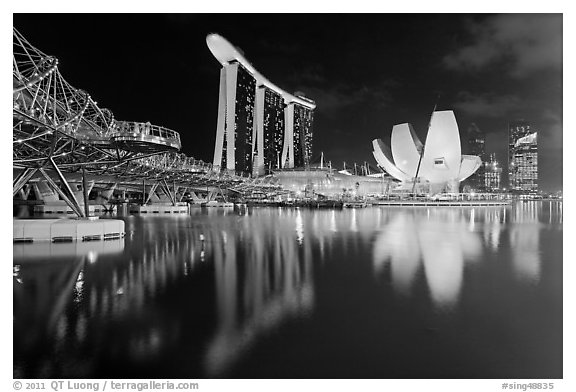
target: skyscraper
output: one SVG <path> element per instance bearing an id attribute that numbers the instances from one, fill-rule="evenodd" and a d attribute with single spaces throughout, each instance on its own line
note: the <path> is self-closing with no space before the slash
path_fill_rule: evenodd
<path id="1" fill-rule="evenodd" d="M 214 166 L 226 168 L 230 171 L 246 173 L 251 173 L 252 167 L 255 90 L 256 80 L 249 70 L 237 61 L 232 61 L 224 66 L 221 70 L 220 81 L 220 93 L 218 113 L 217 134 L 214 158 Z"/>
<path id="2" fill-rule="evenodd" d="M 295 109 L 296 113 L 294 122 L 295 134 L 298 134 L 299 138 L 298 143 L 295 137 L 295 159 L 294 164 L 298 167 L 309 167 L 311 159 L 312 151 L 313 125 L 313 111 L 305 106 L 299 105 L 295 105 Z"/>
<path id="3" fill-rule="evenodd" d="M 279 168 L 292 168 L 296 166 L 307 166 L 312 152 L 312 129 L 314 102 L 298 94 L 294 95 L 288 93 L 271 83 L 252 66 L 240 51 L 218 34 L 209 34 L 206 39 L 209 49 L 222 65 L 220 83 L 217 128 L 213 167 L 217 170 L 224 169 L 232 173 L 259 175 L 265 174 L 267 170 Z"/>
<path id="4" fill-rule="evenodd" d="M 286 128 L 286 138 L 290 139 L 292 143 L 285 144 L 282 154 L 282 162 L 289 167 L 309 167 L 312 153 L 313 121 L 313 109 L 295 102 L 285 107 L 286 117 L 289 121 Z M 299 96 L 300 99 L 307 100 L 305 97 Z"/>
<path id="5" fill-rule="evenodd" d="M 264 153 L 263 160 L 264 169 L 267 172 L 273 169 L 279 169 L 281 166 L 281 157 L 284 141 L 284 109 L 285 105 L 284 100 L 280 94 L 268 88 L 265 88 L 264 107 L 263 134 L 263 149 Z"/>
<path id="6" fill-rule="evenodd" d="M 531 129 L 530 124 L 522 119 L 509 124 L 509 139 L 508 160 L 509 186 L 511 191 L 519 193 L 535 193 L 538 189 L 538 162 L 537 139 L 537 132 Z"/>
<path id="7" fill-rule="evenodd" d="M 488 160 L 483 164 L 484 168 L 484 189 L 489 192 L 494 192 L 500 190 L 501 184 L 501 177 L 502 169 L 499 163 L 496 159 L 495 153 L 491 153 Z"/>
<path id="8" fill-rule="evenodd" d="M 480 157 L 483 163 L 476 172 L 471 175 L 466 181 L 466 184 L 470 186 L 473 190 L 481 192 L 485 190 L 485 180 L 484 176 L 485 172 L 485 167 L 484 162 L 486 161 L 485 140 L 485 135 L 478 127 L 475 123 L 471 123 L 467 131 L 468 143 L 468 154 Z"/>
<path id="9" fill-rule="evenodd" d="M 234 135 L 236 152 L 235 157 L 235 167 L 237 171 L 248 173 L 252 172 L 252 164 L 254 117 L 255 90 L 256 82 L 254 76 L 240 64 L 238 64 L 235 115 L 235 122 Z"/>

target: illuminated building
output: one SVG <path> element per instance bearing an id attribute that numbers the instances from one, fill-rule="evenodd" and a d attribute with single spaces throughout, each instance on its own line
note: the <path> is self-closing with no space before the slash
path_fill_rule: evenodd
<path id="1" fill-rule="evenodd" d="M 315 107 L 315 102 L 297 93 L 293 96 L 273 84 L 257 71 L 244 56 L 242 52 L 225 39 L 217 34 L 209 34 L 206 39 L 209 49 L 222 66 L 220 80 L 218 115 L 213 167 L 217 170 L 224 169 L 232 173 L 260 175 L 273 168 L 290 168 L 307 165 L 311 156 L 313 111 Z"/>
<path id="2" fill-rule="evenodd" d="M 468 153 L 479 157 L 484 164 L 486 160 L 485 143 L 485 134 L 478 128 L 476 124 L 472 123 L 468 129 L 467 135 L 468 137 Z M 485 191 L 485 165 L 483 164 L 465 181 L 474 191 Z"/>
<path id="3" fill-rule="evenodd" d="M 533 130 L 528 122 L 521 120 L 509 124 L 509 138 L 508 161 L 509 186 L 511 191 L 521 193 L 535 193 L 538 189 L 538 161 L 537 138 L 537 132 Z"/>
<path id="4" fill-rule="evenodd" d="M 426 193 L 433 195 L 442 192 L 458 192 L 460 182 L 472 175 L 482 165 L 479 156 L 461 155 L 460 137 L 456 120 L 453 111 L 435 111 L 432 116 L 426 140 L 426 145 L 422 144 L 410 124 L 406 123 L 393 126 L 391 138 L 391 149 L 379 139 L 373 140 L 373 155 L 380 166 L 393 177 L 402 182 L 395 191 L 410 192 Z"/>
<path id="5" fill-rule="evenodd" d="M 494 192 L 500 190 L 501 186 L 501 177 L 502 169 L 499 163 L 496 159 L 494 153 L 491 153 L 488 161 L 484 162 L 483 167 L 484 185 L 484 189 L 489 192 Z"/>
<path id="6" fill-rule="evenodd" d="M 273 169 L 277 169 L 281 167 L 281 157 L 284 141 L 284 101 L 281 95 L 273 90 L 263 86 L 258 88 L 264 89 L 264 97 L 263 144 L 263 162 L 266 173 Z"/>
<path id="7" fill-rule="evenodd" d="M 290 115 L 293 119 L 293 151 L 294 167 L 309 167 L 312 153 L 312 141 L 313 131 L 312 127 L 313 123 L 313 110 L 308 107 L 296 103 L 288 106 L 288 110 L 293 111 Z M 288 157 L 288 149 L 287 148 L 285 154 L 283 150 L 283 162 L 285 162 Z"/>

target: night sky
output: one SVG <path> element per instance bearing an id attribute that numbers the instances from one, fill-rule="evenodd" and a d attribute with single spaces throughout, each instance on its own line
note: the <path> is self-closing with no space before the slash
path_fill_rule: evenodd
<path id="1" fill-rule="evenodd" d="M 465 15 L 459 14 L 54 14 L 14 14 L 14 26 L 37 48 L 58 58 L 60 72 L 69 83 L 90 93 L 100 106 L 109 108 L 118 120 L 147 121 L 179 131 L 183 144 L 183 153 L 212 163 L 217 116 L 219 73 L 220 65 L 207 48 L 205 38 L 209 32 L 219 33 L 242 50 L 253 66 L 274 83 L 289 92 L 301 91 L 317 103 L 314 126 L 314 156 L 323 155 L 339 168 L 343 161 L 375 164 L 371 151 L 371 139 L 380 138 L 389 143 L 392 125 L 405 122 L 411 122 L 423 142 L 430 115 L 437 101 L 439 110 L 455 110 L 465 154 L 466 129 L 474 122 L 487 136 L 487 153 L 495 152 L 506 173 L 508 121 L 525 118 L 539 134 L 540 189 L 553 192 L 562 188 L 562 15 L 546 14 Z M 507 176 L 504 172 L 503 183 L 507 187 Z"/>

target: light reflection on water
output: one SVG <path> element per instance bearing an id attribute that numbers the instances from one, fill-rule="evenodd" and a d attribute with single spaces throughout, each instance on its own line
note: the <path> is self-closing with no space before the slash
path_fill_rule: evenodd
<path id="1" fill-rule="evenodd" d="M 562 203 L 522 202 L 511 207 L 453 208 L 375 208 L 343 210 L 257 209 L 242 211 L 193 209 L 190 216 L 167 216 L 125 217 L 127 237 L 120 241 L 71 244 L 14 245 L 14 377 L 284 377 L 361 377 L 370 378 L 435 376 L 416 366 L 413 357 L 403 368 L 398 360 L 396 373 L 377 367 L 390 358 L 376 347 L 394 348 L 395 341 L 405 341 L 404 353 L 427 340 L 428 351 L 418 347 L 423 365 L 437 354 L 436 342 L 413 328 L 434 314 L 460 316 L 471 311 L 478 318 L 482 313 L 470 304 L 494 297 L 494 285 L 502 281 L 511 291 L 493 311 L 517 307 L 525 287 L 540 287 L 541 297 L 532 300 L 556 310 L 551 301 L 561 301 L 561 265 Z M 385 335 L 369 328 L 392 328 L 390 322 L 378 315 L 380 309 L 411 314 Z M 479 374 L 471 367 L 454 371 L 454 375 L 492 376 L 497 370 Z M 473 328 L 466 320 L 462 326 L 446 325 L 445 336 Z M 372 334 L 346 330 L 348 323 L 356 317 L 365 321 L 354 329 L 370 329 Z M 343 360 L 357 350 L 363 351 L 357 369 Z M 520 363 L 517 369 L 543 368 L 535 358 L 532 364 Z M 325 361 L 307 361 L 297 355 L 303 352 Z M 399 300 L 377 293 L 389 287 Z M 451 350 L 471 343 L 445 342 Z M 555 242 L 545 259 L 541 247 L 549 247 L 552 238 Z M 509 377 L 526 376 L 510 370 Z M 531 327 L 519 334 L 530 337 Z M 284 367 L 281 357 L 291 364 Z M 365 348 L 363 338 L 371 342 Z M 298 361 L 286 357 L 296 355 Z"/>
<path id="2" fill-rule="evenodd" d="M 475 210 L 469 211 L 469 221 L 459 210 L 445 209 L 436 209 L 423 214 L 419 211 L 411 211 L 401 215 L 396 215 L 378 234 L 373 250 L 373 261 L 376 272 L 382 269 L 389 261 L 392 272 L 392 284 L 397 290 L 405 294 L 409 292 L 416 273 L 422 262 L 426 278 L 434 305 L 452 307 L 457 300 L 462 283 L 464 263 L 474 261 L 480 257 L 482 250 L 481 241 L 479 235 L 473 231 L 473 226 L 468 223 L 473 222 Z"/>

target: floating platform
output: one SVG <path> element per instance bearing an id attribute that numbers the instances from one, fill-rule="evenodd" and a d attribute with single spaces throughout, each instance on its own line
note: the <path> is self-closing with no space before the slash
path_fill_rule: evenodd
<path id="1" fill-rule="evenodd" d="M 250 202 L 247 203 L 249 207 L 277 207 L 300 208 L 317 208 L 340 209 L 345 204 L 340 200 L 292 200 L 290 201 L 281 201 L 259 202 L 254 203 Z"/>
<path id="2" fill-rule="evenodd" d="M 501 200 L 483 200 L 461 201 L 436 201 L 430 200 L 426 201 L 422 200 L 392 200 L 388 201 L 373 201 L 369 203 L 374 206 L 393 206 L 428 207 L 434 206 L 435 207 L 464 207 L 487 206 L 507 206 L 511 204 L 511 201 Z"/>
<path id="3" fill-rule="evenodd" d="M 125 235 L 125 224 L 123 220 L 109 219 L 72 219 L 62 218 L 60 219 L 13 219 L 13 238 L 14 242 L 35 242 L 39 241 L 60 242 L 85 241 L 103 240 L 123 238 Z"/>
<path id="4" fill-rule="evenodd" d="M 143 205 L 131 204 L 129 207 L 129 212 L 135 214 L 175 214 L 188 213 L 188 204 L 180 205 L 171 205 L 159 204 Z"/>
<path id="5" fill-rule="evenodd" d="M 204 207 L 209 208 L 234 208 L 234 203 L 228 202 L 208 201 L 210 202 L 202 203 L 203 208 Z"/>
<path id="6" fill-rule="evenodd" d="M 86 241 L 64 242 L 57 242 L 39 241 L 31 243 L 17 242 L 13 243 L 13 259 L 19 262 L 28 261 L 37 261 L 41 262 L 49 260 L 66 258 L 67 257 L 88 256 L 89 261 L 95 260 L 96 256 L 121 253 L 124 249 L 124 238 L 119 239 L 108 241 Z"/>

